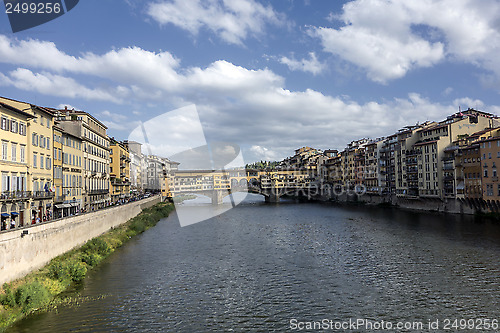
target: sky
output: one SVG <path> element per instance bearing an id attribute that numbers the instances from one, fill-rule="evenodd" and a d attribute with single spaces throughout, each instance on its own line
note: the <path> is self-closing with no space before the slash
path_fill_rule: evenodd
<path id="1" fill-rule="evenodd" d="M 461 109 L 473 108 L 500 115 L 500 2 L 496 0 L 292 0 L 270 1 L 248 0 L 81 0 L 77 6 L 59 18 L 28 30 L 12 33 L 4 7 L 0 4 L 0 95 L 48 107 L 68 107 L 89 112 L 108 126 L 108 134 L 118 139 L 137 139 L 133 133 L 146 134 L 153 153 L 168 157 L 187 149 L 213 142 L 225 142 L 238 145 L 245 163 L 261 160 L 279 160 L 294 154 L 292 150 L 305 146 L 323 149 L 343 149 L 351 140 L 387 136 L 406 126 L 430 120 L 439 121 Z"/>

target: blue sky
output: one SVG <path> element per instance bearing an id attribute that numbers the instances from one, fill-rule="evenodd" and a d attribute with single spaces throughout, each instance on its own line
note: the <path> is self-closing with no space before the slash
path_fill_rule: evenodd
<path id="1" fill-rule="evenodd" d="M 500 2 L 491 0 L 474 1 L 470 0 L 355 0 L 351 1 L 301 0 L 266 1 L 248 0 L 82 0 L 73 10 L 55 20 L 29 30 L 12 34 L 5 11 L 0 12 L 0 95 L 51 107 L 69 106 L 89 112 L 109 126 L 108 134 L 124 140 L 138 125 L 172 110 L 195 104 L 206 140 L 231 142 L 241 145 L 244 161 L 280 159 L 293 153 L 293 149 L 307 145 L 323 149 L 342 149 L 349 141 L 364 137 L 377 137 L 391 134 L 403 126 L 429 120 L 441 120 L 449 114 L 471 107 L 499 115 L 500 66 Z M 172 123 L 153 121 L 150 140 L 155 152 L 168 156 L 172 152 L 165 143 L 187 142 L 194 127 L 183 121 Z"/>

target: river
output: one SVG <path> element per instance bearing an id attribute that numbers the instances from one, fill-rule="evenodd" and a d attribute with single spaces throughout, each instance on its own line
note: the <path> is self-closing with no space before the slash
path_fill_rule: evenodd
<path id="1" fill-rule="evenodd" d="M 375 323 L 423 323 L 424 331 L 428 331 L 429 322 L 439 320 L 440 332 L 447 319 L 500 319 L 500 224 L 476 220 L 472 217 L 412 212 L 388 208 L 338 206 L 327 203 L 307 203 L 285 202 L 275 205 L 265 204 L 260 196 L 250 195 L 243 204 L 209 220 L 181 228 L 175 213 L 131 241 L 112 255 L 98 268 L 91 272 L 80 288 L 78 305 L 62 306 L 56 310 L 31 316 L 11 327 L 7 332 L 194 332 L 227 331 L 255 332 L 286 331 L 312 321 L 330 320 L 339 323 L 361 319 Z M 208 207 L 203 199 L 194 199 L 189 209 L 201 212 Z"/>

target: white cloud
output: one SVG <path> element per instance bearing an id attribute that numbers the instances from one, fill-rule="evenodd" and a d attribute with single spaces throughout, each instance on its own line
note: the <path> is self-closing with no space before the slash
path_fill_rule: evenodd
<path id="1" fill-rule="evenodd" d="M 496 27 L 500 18 L 500 3 L 490 0 L 481 1 L 463 0 L 410 1 L 390 0 L 354 0 L 344 5 L 342 14 L 337 17 L 345 24 L 338 29 L 322 27 L 315 27 L 310 30 L 311 35 L 320 38 L 325 51 L 333 54 L 366 70 L 368 77 L 374 81 L 384 83 L 390 80 L 400 78 L 412 69 L 432 66 L 445 59 L 463 61 L 481 66 L 500 75 L 500 60 L 496 55 L 500 49 L 500 33 Z M 333 14 L 330 19 L 336 18 Z"/>
<path id="2" fill-rule="evenodd" d="M 0 34 L 0 62 L 18 65 L 29 66 L 59 73 L 68 72 L 77 74 L 81 73 L 111 80 L 124 84 L 135 85 L 141 85 L 151 87 L 175 89 L 177 74 L 175 69 L 179 66 L 179 62 L 169 52 L 150 52 L 137 47 L 124 48 L 110 51 L 101 56 L 88 52 L 79 57 L 69 55 L 59 50 L 53 42 L 42 41 L 30 39 L 18 41 Z M 164 86 L 167 82 L 170 86 Z"/>
<path id="3" fill-rule="evenodd" d="M 451 94 L 454 90 L 452 87 L 447 87 L 442 93 L 443 96 L 447 96 Z"/>
<path id="4" fill-rule="evenodd" d="M 175 0 L 171 1 L 158 1 L 149 5 L 147 12 L 154 20 L 161 24 L 173 24 L 195 35 L 203 28 L 210 30 L 226 42 L 232 44 L 241 44 L 249 35 L 256 36 L 263 34 L 265 25 L 268 24 L 279 24 L 282 20 L 282 15 L 275 12 L 271 6 L 266 7 L 259 3 L 253 0 Z"/>
<path id="5" fill-rule="evenodd" d="M 126 101 L 130 119 L 133 110 L 140 110 L 144 118 L 158 114 L 176 107 L 195 104 L 199 114 L 202 128 L 193 126 L 194 122 L 180 114 L 165 118 L 159 117 L 149 122 L 152 148 L 156 151 L 177 152 L 204 144 L 205 134 L 209 141 L 220 141 L 237 144 L 248 149 L 242 155 L 271 160 L 280 159 L 292 153 L 294 148 L 306 145 L 322 148 L 343 148 L 349 141 L 363 137 L 376 137 L 391 134 L 401 127 L 427 120 L 441 120 L 458 109 L 457 103 L 464 107 L 484 107 L 485 112 L 497 108 L 473 99 L 458 99 L 449 105 L 435 103 L 416 93 L 409 94 L 406 98 L 359 103 L 342 96 L 330 96 L 314 90 L 292 91 L 285 89 L 285 79 L 269 69 L 251 70 L 222 60 L 214 62 L 205 67 L 181 67 L 180 62 L 168 53 L 154 53 L 135 47 L 111 51 L 103 55 L 85 54 L 80 57 L 74 57 L 59 50 L 51 43 L 30 40 L 25 42 L 7 40 L 6 49 L 0 49 L 0 55 L 7 55 L 21 48 L 33 57 L 16 59 L 0 57 L 0 61 L 42 69 L 41 73 L 19 68 L 0 79 L 19 88 L 60 97 Z M 138 124 L 130 121 L 123 115 L 109 109 L 97 115 L 109 128 L 125 131 Z M 112 81 L 117 87 L 106 89 L 91 89 L 76 80 L 83 77 L 91 79 L 101 85 L 100 81 Z M 52 60 L 44 58 L 48 52 L 61 61 L 68 59 L 66 64 L 55 65 Z M 146 73 L 165 73 L 169 75 L 150 75 Z M 140 128 L 134 133 L 139 136 L 143 134 Z"/>
<path id="6" fill-rule="evenodd" d="M 462 97 L 464 98 L 454 99 L 453 104 L 456 108 L 460 107 L 462 110 L 470 108 L 473 108 L 477 110 L 482 109 L 484 106 L 484 102 L 480 101 L 482 100 L 467 98 L 469 97 Z"/>
<path id="7" fill-rule="evenodd" d="M 75 109 L 76 110 L 82 110 L 78 108 L 71 105 L 67 103 L 62 103 L 60 104 L 55 108 L 59 109 L 63 109 L 67 108 L 69 110 Z"/>
<path id="8" fill-rule="evenodd" d="M 317 58 L 315 52 L 310 52 L 309 55 L 310 59 L 306 59 L 304 58 L 300 60 L 296 60 L 294 57 L 290 58 L 282 56 L 279 60 L 281 63 L 286 65 L 292 70 L 296 71 L 296 70 L 300 71 L 309 72 L 315 75 L 319 74 L 326 68 L 325 64 L 320 62 Z"/>
<path id="9" fill-rule="evenodd" d="M 273 151 L 265 147 L 263 147 L 258 145 L 254 145 L 250 147 L 249 151 L 255 155 L 253 159 L 254 160 L 274 161 L 277 157 L 277 154 Z"/>
<path id="10" fill-rule="evenodd" d="M 117 103 L 121 101 L 113 94 L 102 90 L 92 89 L 86 87 L 78 83 L 72 78 L 62 76 L 49 73 L 35 73 L 30 70 L 23 68 L 19 68 L 10 72 L 6 82 L 10 85 L 22 90 L 32 91 L 36 91 L 40 93 L 55 96 L 74 98 L 79 98 L 110 101 Z"/>

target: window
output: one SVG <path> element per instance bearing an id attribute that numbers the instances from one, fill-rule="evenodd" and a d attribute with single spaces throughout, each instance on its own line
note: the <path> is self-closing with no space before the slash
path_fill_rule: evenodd
<path id="1" fill-rule="evenodd" d="M 6 173 L 2 172 L 2 192 L 8 192 L 10 189 L 10 178 L 8 174 L 9 173 Z"/>
<path id="2" fill-rule="evenodd" d="M 40 168 L 42 168 L 43 170 L 44 166 L 44 156 L 43 153 L 40 157 Z"/>
<path id="3" fill-rule="evenodd" d="M 493 196 L 493 185 L 491 184 L 487 184 L 487 196 Z"/>
<path id="4" fill-rule="evenodd" d="M 491 153 L 492 152 L 488 153 L 488 157 L 490 160 L 492 156 Z"/>
<path id="5" fill-rule="evenodd" d="M 20 123 L 19 126 L 19 134 L 23 136 L 26 136 L 26 124 L 22 123 Z"/>
<path id="6" fill-rule="evenodd" d="M 47 136 L 46 141 L 46 148 L 49 149 L 50 149 L 50 140 Z"/>
<path id="7" fill-rule="evenodd" d="M 34 153 L 33 156 L 33 167 L 37 168 L 37 153 Z"/>
<path id="8" fill-rule="evenodd" d="M 488 176 L 488 171 L 486 168 L 484 171 L 484 177 L 487 178 Z"/>
<path id="9" fill-rule="evenodd" d="M 497 175 L 497 170 L 496 169 L 492 169 L 492 177 L 496 177 Z"/>
<path id="10" fill-rule="evenodd" d="M 51 161 L 50 157 L 46 157 L 46 168 L 49 169 L 51 168 Z"/>
<path id="11" fill-rule="evenodd" d="M 8 130 L 8 119 L 4 117 L 1 117 L 1 129 L 4 130 Z"/>
<path id="12" fill-rule="evenodd" d="M 7 160 L 8 156 L 8 143 L 6 141 L 2 141 L 2 160 Z"/>
<path id="13" fill-rule="evenodd" d="M 43 127 L 44 125 L 44 117 L 43 116 L 39 117 L 41 118 L 40 123 Z"/>
<path id="14" fill-rule="evenodd" d="M 25 163 L 25 147 L 24 145 L 20 145 L 20 161 L 21 163 Z"/>
<path id="15" fill-rule="evenodd" d="M 17 145 L 16 143 L 12 143 L 11 145 L 12 149 L 11 154 L 11 160 L 14 162 L 16 162 L 17 156 Z"/>
<path id="16" fill-rule="evenodd" d="M 16 133 L 18 133 L 18 122 L 15 120 L 11 120 L 11 132 Z"/>

